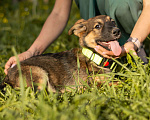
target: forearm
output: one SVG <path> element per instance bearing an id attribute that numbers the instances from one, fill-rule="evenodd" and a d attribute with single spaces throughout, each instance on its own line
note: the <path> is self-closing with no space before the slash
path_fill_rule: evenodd
<path id="1" fill-rule="evenodd" d="M 28 50 L 30 52 L 34 55 L 38 55 L 44 52 L 47 47 L 55 40 L 56 40 L 59 35 L 61 34 L 65 27 L 67 23 L 69 17 L 71 6 L 71 4 L 72 0 L 66 0 L 66 4 L 63 0 L 56 0 L 56 2 L 53 10 L 47 19 L 38 37 L 37 38 Z M 65 5 L 63 6 L 61 2 L 59 1 L 62 1 Z M 64 8 L 65 7 L 67 8 Z"/>
<path id="2" fill-rule="evenodd" d="M 37 55 L 43 53 L 48 46 L 60 35 L 65 27 L 66 23 L 66 20 L 65 22 L 61 20 L 60 21 L 60 17 L 55 15 L 50 15 L 44 25 L 39 35 L 32 45 L 29 49 L 29 51 L 33 53 L 35 55 Z M 56 17 L 53 17 L 54 16 Z"/>
<path id="3" fill-rule="evenodd" d="M 150 5 L 148 5 L 144 7 L 142 12 L 136 24 L 135 25 L 135 26 L 131 34 L 131 37 L 135 38 L 139 38 L 137 39 L 142 43 L 150 33 L 150 20 L 149 22 L 150 18 L 150 12 L 149 14 L 150 10 Z"/>

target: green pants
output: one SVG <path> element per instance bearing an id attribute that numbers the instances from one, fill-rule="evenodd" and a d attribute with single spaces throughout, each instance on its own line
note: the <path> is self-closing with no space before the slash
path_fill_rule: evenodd
<path id="1" fill-rule="evenodd" d="M 83 19 L 88 19 L 97 15 L 107 15 L 114 19 L 116 21 L 117 25 L 120 29 L 122 33 L 122 37 L 119 40 L 120 45 L 122 45 L 126 42 L 130 35 L 135 24 L 137 20 L 140 15 L 143 8 L 143 1 L 141 0 L 75 0 L 77 5 L 78 6 L 80 10 L 80 14 Z"/>

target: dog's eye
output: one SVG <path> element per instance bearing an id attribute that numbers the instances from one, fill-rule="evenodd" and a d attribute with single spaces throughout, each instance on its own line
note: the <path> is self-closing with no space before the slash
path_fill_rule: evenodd
<path id="1" fill-rule="evenodd" d="M 97 29 L 101 27 L 100 25 L 96 25 L 95 28 Z"/>
<path id="2" fill-rule="evenodd" d="M 101 27 L 100 25 L 96 25 L 95 28 L 97 29 Z"/>

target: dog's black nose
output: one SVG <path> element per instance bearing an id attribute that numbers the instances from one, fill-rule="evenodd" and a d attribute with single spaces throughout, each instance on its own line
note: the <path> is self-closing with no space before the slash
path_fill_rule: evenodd
<path id="1" fill-rule="evenodd" d="M 119 28 L 116 28 L 115 30 L 114 28 L 112 32 L 114 36 L 117 36 L 121 34 L 121 32 Z"/>

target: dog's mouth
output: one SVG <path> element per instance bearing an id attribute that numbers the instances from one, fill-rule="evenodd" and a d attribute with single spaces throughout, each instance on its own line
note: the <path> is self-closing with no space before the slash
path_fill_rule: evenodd
<path id="1" fill-rule="evenodd" d="M 101 45 L 103 47 L 108 50 L 111 50 L 114 54 L 115 56 L 119 56 L 120 55 L 122 50 L 119 44 L 118 40 L 112 40 L 107 42 L 103 42 L 100 40 L 96 40 L 97 45 Z"/>

